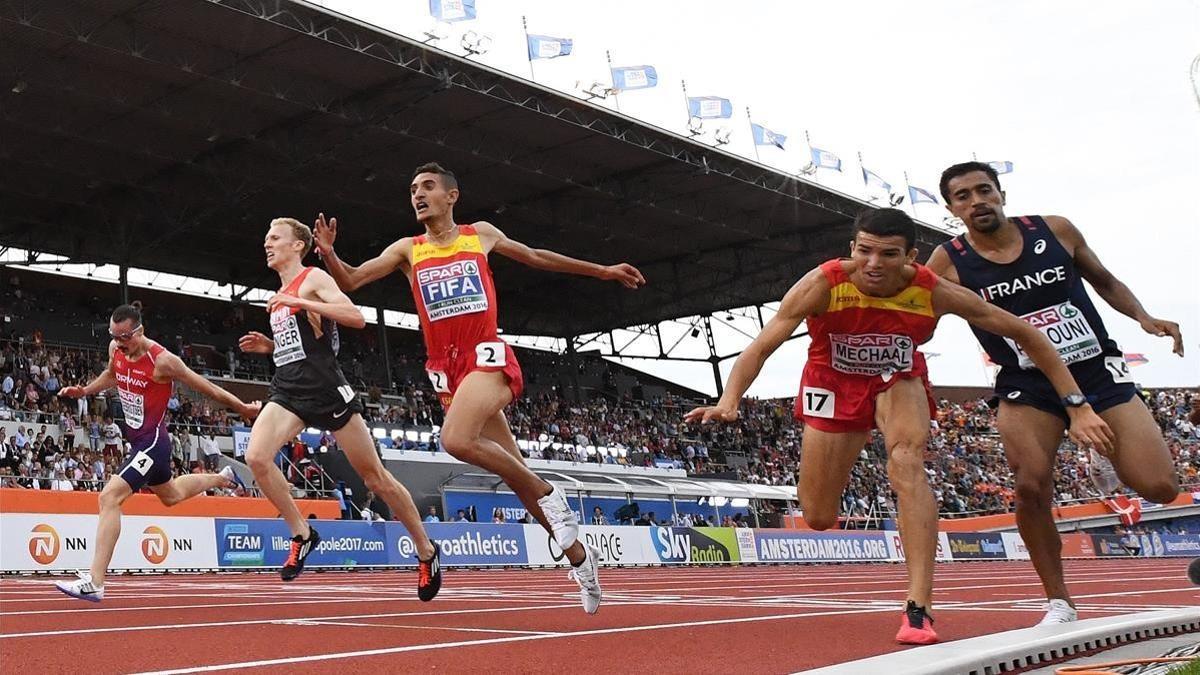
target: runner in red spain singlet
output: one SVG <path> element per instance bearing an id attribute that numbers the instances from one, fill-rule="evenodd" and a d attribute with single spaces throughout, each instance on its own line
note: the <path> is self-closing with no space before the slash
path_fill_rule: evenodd
<path id="1" fill-rule="evenodd" d="M 889 480 L 897 496 L 899 528 L 908 575 L 908 595 L 896 641 L 905 644 L 930 644 L 938 641 L 930 613 L 938 513 L 923 465 L 933 411 L 924 359 L 916 347 L 930 337 L 940 315 L 954 313 L 978 327 L 1013 338 L 1043 370 L 1062 396 L 1077 391 L 1077 386 L 1048 340 L 1036 329 L 958 285 L 936 279 L 929 270 L 915 263 L 916 226 L 906 213 L 893 208 L 862 213 L 855 221 L 850 260 L 832 260 L 807 273 L 783 298 L 779 310 L 737 360 L 718 404 L 698 408 L 686 414 L 686 421 L 735 421 L 740 401 L 770 355 L 806 320 L 812 342 L 796 404 L 797 416 L 804 420 L 797 492 L 807 524 L 820 531 L 837 525 L 841 495 L 872 428 L 878 428 L 883 435 Z M 1112 447 L 1109 428 L 1088 408 L 1076 412 L 1070 433 L 1080 442 Z"/>
<path id="2" fill-rule="evenodd" d="M 866 295 L 853 284 L 842 260 L 831 260 L 821 265 L 820 269 L 830 287 L 828 308 L 822 313 L 809 316 L 806 321 L 811 341 L 798 395 L 795 404 L 795 416 L 810 426 L 829 432 L 868 430 L 875 426 L 875 397 L 902 379 L 919 378 L 925 386 L 931 416 L 937 413 L 929 387 L 925 357 L 917 348 L 931 337 L 938 320 L 933 308 L 932 293 L 938 279 L 926 267 L 914 263 L 915 273 L 908 286 L 889 298 Z"/>
<path id="3" fill-rule="evenodd" d="M 459 225 L 457 237 L 447 245 L 439 246 L 429 241 L 425 234 L 413 238 L 411 289 L 418 313 L 428 356 L 426 368 L 433 387 L 444 407 L 449 409 L 454 393 L 465 376 L 475 370 L 503 372 L 514 399 L 520 395 L 523 388 L 523 377 L 514 352 L 510 346 L 498 338 L 497 297 L 489 264 L 476 228 L 471 225 Z"/>
<path id="4" fill-rule="evenodd" d="M 341 290 L 349 292 L 399 270 L 407 276 L 420 318 L 427 351 L 427 372 L 447 415 L 440 434 L 440 448 L 458 459 L 498 474 L 523 503 L 529 513 L 549 531 L 572 565 L 570 576 L 579 584 L 581 601 L 586 613 L 596 613 L 601 600 L 596 551 L 587 548 L 578 539 L 578 514 L 569 505 L 563 492 L 528 469 L 502 410 L 522 392 L 523 378 L 513 350 L 497 336 L 497 300 L 487 256 L 494 252 L 533 268 L 615 281 L 632 290 L 646 283 L 640 272 L 630 264 L 601 265 L 565 256 L 545 249 L 534 249 L 511 239 L 490 223 L 455 224 L 453 209 L 461 194 L 456 176 L 435 162 L 416 168 L 410 188 L 410 202 L 425 233 L 396 240 L 378 256 L 355 267 L 342 262 L 332 249 L 338 229 L 336 220 L 319 215 L 314 229 L 318 251 Z"/>

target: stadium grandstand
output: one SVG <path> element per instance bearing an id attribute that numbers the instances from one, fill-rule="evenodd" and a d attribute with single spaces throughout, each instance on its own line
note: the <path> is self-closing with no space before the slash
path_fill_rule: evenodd
<path id="1" fill-rule="evenodd" d="M 243 400 L 266 400 L 273 368 L 269 359 L 238 351 L 238 338 L 250 331 L 271 332 L 265 307 L 276 276 L 263 263 L 262 237 L 271 218 L 332 213 L 346 225 L 337 248 L 349 260 L 366 260 L 399 236 L 415 234 L 405 189 L 414 166 L 432 158 L 454 169 L 464 189 L 460 221 L 493 220 L 515 239 L 587 259 L 630 262 L 650 281 L 635 294 L 582 277 L 554 276 L 501 260 L 494 263 L 503 337 L 518 349 L 526 392 L 505 410 L 524 459 L 537 475 L 564 489 L 608 564 L 638 566 L 613 576 L 613 612 L 634 623 L 640 604 L 680 600 L 680 626 L 697 606 L 787 607 L 793 618 L 841 604 L 806 597 L 800 567 L 753 568 L 639 595 L 637 585 L 669 579 L 641 565 L 724 563 L 866 563 L 820 571 L 867 585 L 903 576 L 879 562 L 902 560 L 882 438 L 875 433 L 858 456 L 841 499 L 841 533 L 812 534 L 799 510 L 795 485 L 804 427 L 793 419 L 793 399 L 745 400 L 738 423 L 722 426 L 684 422 L 684 412 L 709 402 L 702 392 L 622 365 L 622 333 L 656 345 L 653 358 L 711 363 L 719 392 L 721 355 L 711 337 L 713 317 L 750 307 L 758 322 L 805 271 L 844 252 L 855 216 L 873 204 L 311 4 L 286 0 L 108 0 L 101 2 L 8 3 L 0 7 L 0 70 L 16 79 L 0 101 L 0 388 L 1 572 L 0 590 L 3 658 L 31 664 L 51 649 L 54 627 L 30 624 L 12 602 L 46 601 L 45 582 L 29 573 L 71 571 L 88 563 L 68 546 L 94 536 L 97 493 L 122 465 L 121 402 L 114 392 L 72 400 L 57 395 L 66 387 L 85 384 L 105 370 L 112 308 L 130 302 L 142 311 L 146 335 Z M 495 599 L 529 594 L 531 610 L 566 606 L 556 580 L 530 570 L 471 572 L 484 567 L 552 567 L 566 564 L 515 495 L 494 476 L 451 458 L 438 444 L 444 414 L 430 385 L 412 297 L 398 276 L 350 295 L 370 321 L 363 330 L 342 330 L 340 360 L 388 471 L 404 482 L 425 520 L 447 526 L 444 542 L 466 542 L 442 593 L 473 613 L 499 579 Z M 283 534 L 244 461 L 248 423 L 186 387 L 177 386 L 168 405 L 173 474 L 181 477 L 232 469 L 247 485 L 209 490 L 182 512 L 139 501 L 129 518 L 113 570 L 198 572 L 278 568 L 283 555 L 263 542 Z M 1014 479 L 998 436 L 990 388 L 934 388 L 938 408 L 924 462 L 941 522 L 939 561 L 985 559 L 967 577 L 1020 571 L 1036 587 L 1013 517 Z M 1087 451 L 1064 441 L 1054 475 L 1055 514 L 1074 558 L 1102 548 L 1143 559 L 1200 537 L 1200 429 L 1187 420 L 1200 394 L 1183 388 L 1142 392 L 1171 450 L 1185 492 L 1161 509 L 1098 483 Z M 309 427 L 276 456 L 303 510 L 364 549 L 323 551 L 315 567 L 350 571 L 344 584 L 321 577 L 299 602 L 400 600 L 392 587 L 410 584 L 413 542 L 359 477 L 329 432 Z M 238 595 L 238 577 L 186 577 L 165 593 L 158 577 L 116 577 L 110 600 Z M 326 638 L 389 617 L 397 630 L 452 628 L 405 619 L 409 605 L 354 619 L 303 614 L 261 621 Z M 254 642 L 254 653 L 132 661 L 125 669 L 190 668 L 289 657 Z M 707 338 L 707 357 L 678 357 L 662 326 L 681 320 Z M 922 260 L 951 233 L 921 222 L 917 245 Z M 558 634 L 524 626 L 496 628 L 481 623 L 470 630 L 530 638 Z M 752 598 L 701 595 L 724 584 L 763 585 Z M 783 662 L 791 670 L 873 655 L 877 652 Z M 278 601 L 259 576 L 244 576 L 256 603 Z M 369 650 L 400 643 L 382 634 L 340 651 Z M 657 527 L 640 543 L 624 528 Z M 171 554 L 151 555 L 153 530 Z M 1111 580 L 1113 569 L 1084 570 L 1080 573 Z M 1035 587 L 1014 612 L 1041 598 Z M 769 598 L 773 582 L 793 587 Z M 1137 503 L 1137 519 L 1120 509 Z"/>

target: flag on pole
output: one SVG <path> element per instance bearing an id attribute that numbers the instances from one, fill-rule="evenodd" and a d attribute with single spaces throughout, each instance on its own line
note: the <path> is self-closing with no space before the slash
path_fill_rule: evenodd
<path id="1" fill-rule="evenodd" d="M 635 66 L 611 68 L 613 88 L 619 91 L 623 91 L 656 87 L 658 82 L 657 70 L 652 66 L 646 65 Z"/>
<path id="2" fill-rule="evenodd" d="M 891 185 L 879 175 L 863 167 L 861 169 L 865 185 L 869 188 L 876 188 L 886 193 L 890 193 L 891 189 Z"/>
<path id="3" fill-rule="evenodd" d="M 570 55 L 572 51 L 573 39 L 529 34 L 527 38 L 528 57 L 530 60 L 555 58 Z"/>
<path id="4" fill-rule="evenodd" d="M 429 0 L 430 14 L 440 21 L 453 22 L 475 19 L 477 15 L 476 8 L 476 0 Z"/>
<path id="5" fill-rule="evenodd" d="M 732 117 L 732 105 L 730 100 L 725 98 L 709 96 L 687 97 L 690 117 L 702 119 L 723 119 Z"/>
<path id="6" fill-rule="evenodd" d="M 1149 359 L 1144 354 L 1138 353 L 1125 353 L 1124 356 L 1125 363 L 1131 366 L 1136 366 L 1143 365 L 1149 362 Z"/>
<path id="7" fill-rule="evenodd" d="M 1010 161 L 994 161 L 986 163 L 995 170 L 997 174 L 1005 174 L 1013 171 L 1013 163 Z"/>
<path id="8" fill-rule="evenodd" d="M 751 123 L 753 137 L 755 145 L 772 145 L 784 150 L 787 136 L 772 131 L 758 124 Z"/>
<path id="9" fill-rule="evenodd" d="M 930 192 L 918 187 L 910 186 L 908 188 L 910 203 L 914 205 L 918 203 L 925 202 L 936 204 L 939 203 L 938 199 Z"/>
<path id="10" fill-rule="evenodd" d="M 812 163 L 815 168 L 825 168 L 841 172 L 842 160 L 834 153 L 815 147 L 811 147 L 810 151 Z"/>

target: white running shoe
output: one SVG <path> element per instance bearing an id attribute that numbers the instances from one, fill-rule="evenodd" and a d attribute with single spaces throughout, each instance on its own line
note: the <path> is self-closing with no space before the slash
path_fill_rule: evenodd
<path id="1" fill-rule="evenodd" d="M 579 528 L 578 518 L 569 505 L 564 494 L 558 487 L 554 486 L 552 492 L 537 501 L 547 519 L 555 539 L 560 548 L 565 551 L 577 540 Z"/>
<path id="2" fill-rule="evenodd" d="M 1094 449 L 1090 449 L 1087 471 L 1089 477 L 1100 494 L 1107 496 L 1120 489 L 1122 484 L 1113 465 L 1109 459 L 1099 453 Z"/>
<path id="3" fill-rule="evenodd" d="M 587 558 L 577 567 L 572 567 L 567 577 L 579 583 L 580 589 L 580 596 L 585 613 L 594 614 L 598 611 L 602 596 L 602 592 L 598 576 L 598 551 L 586 544 L 584 548 Z"/>
<path id="4" fill-rule="evenodd" d="M 77 575 L 77 580 L 70 582 L 55 582 L 55 586 L 62 592 L 74 598 L 94 602 L 100 602 L 104 597 L 104 586 L 94 586 L 90 572 L 80 571 Z"/>
<path id="5" fill-rule="evenodd" d="M 220 470 L 218 474 L 228 481 L 230 488 L 240 488 L 245 489 L 245 485 L 238 474 L 234 470 L 232 465 L 227 465 Z"/>
<path id="6" fill-rule="evenodd" d="M 1049 625 L 1067 623 L 1073 622 L 1077 620 L 1077 611 L 1066 600 L 1054 598 L 1047 601 L 1047 611 L 1044 617 L 1037 625 Z"/>

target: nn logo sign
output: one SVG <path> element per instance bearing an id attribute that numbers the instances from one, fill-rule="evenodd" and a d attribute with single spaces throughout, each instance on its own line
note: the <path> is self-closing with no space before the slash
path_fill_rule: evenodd
<path id="1" fill-rule="evenodd" d="M 170 539 L 162 528 L 152 525 L 145 528 L 142 534 L 141 549 L 143 557 L 149 562 L 156 565 L 164 562 L 168 556 L 170 551 L 193 551 L 193 543 L 191 539 L 183 538 Z"/>
<path id="2" fill-rule="evenodd" d="M 61 538 L 57 532 L 51 525 L 42 523 L 35 526 L 30 532 L 28 546 L 30 557 L 36 562 L 42 565 L 49 565 L 55 561 L 62 550 L 75 551 L 87 551 L 86 537 L 73 537 Z"/>

